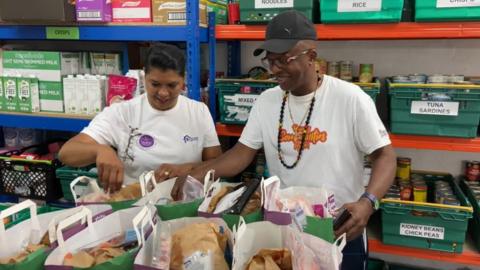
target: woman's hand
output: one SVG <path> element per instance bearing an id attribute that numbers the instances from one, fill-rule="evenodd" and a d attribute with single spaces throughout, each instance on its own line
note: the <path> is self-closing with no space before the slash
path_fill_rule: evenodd
<path id="1" fill-rule="evenodd" d="M 117 155 L 117 152 L 108 145 L 98 145 L 97 153 L 96 158 L 96 163 L 98 171 L 98 178 L 101 182 L 105 191 L 113 192 L 120 189 L 123 183 L 124 173 L 124 168 L 123 164 Z"/>
<path id="2" fill-rule="evenodd" d="M 155 171 L 155 178 L 157 182 L 161 182 L 175 177 L 183 176 L 187 176 L 193 168 L 193 164 L 192 163 L 189 163 L 185 164 L 181 164 L 177 165 L 173 164 L 163 164 L 156 170 Z"/>

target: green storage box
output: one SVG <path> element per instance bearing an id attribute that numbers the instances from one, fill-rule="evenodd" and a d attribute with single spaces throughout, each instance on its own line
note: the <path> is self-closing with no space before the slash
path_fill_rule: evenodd
<path id="1" fill-rule="evenodd" d="M 369 258 L 368 261 L 368 270 L 385 270 L 386 268 L 385 262 L 380 260 Z"/>
<path id="2" fill-rule="evenodd" d="M 375 102 L 378 95 L 380 93 L 381 85 L 379 80 L 375 80 L 375 82 L 371 83 L 361 83 L 357 82 L 353 83 L 356 84 L 358 86 L 370 96 L 373 100 Z"/>
<path id="3" fill-rule="evenodd" d="M 64 199 L 73 202 L 74 200 L 70 187 L 70 183 L 76 178 L 80 176 L 85 176 L 93 178 L 97 178 L 97 173 L 89 171 L 94 167 L 92 166 L 84 168 L 75 168 L 66 166 L 60 168 L 56 170 L 56 175 L 60 182 L 63 194 Z M 77 189 L 84 189 L 87 187 L 87 184 L 79 183 L 74 187 Z M 82 192 L 79 190 L 78 194 Z"/>
<path id="4" fill-rule="evenodd" d="M 448 181 L 462 206 L 454 206 L 432 203 L 426 203 L 385 199 L 381 200 L 382 231 L 383 243 L 388 244 L 457 253 L 463 252 L 463 245 L 467 229 L 468 221 L 472 216 L 473 209 L 465 196 L 450 174 L 415 171 L 411 173 L 421 175 L 426 182 L 428 187 L 428 201 L 433 201 L 434 195 L 434 181 Z"/>
<path id="5" fill-rule="evenodd" d="M 28 209 L 24 209 L 26 210 L 23 210 L 18 213 L 11 216 L 8 221 L 3 221 L 7 228 L 8 228 L 21 222 L 30 218 L 30 210 Z M 45 205 L 37 207 L 37 214 L 43 214 L 52 212 L 60 210 L 62 210 L 65 208 L 61 208 L 48 205 Z M 10 207 L 11 206 L 16 205 L 13 203 L 1 203 L 0 206 L 0 212 Z"/>
<path id="6" fill-rule="evenodd" d="M 369 1 L 339 0 L 320 0 L 320 16 L 322 23 L 328 24 L 329 23 L 374 23 L 397 22 L 401 20 L 404 2 L 404 0 L 391 0 Z"/>
<path id="7" fill-rule="evenodd" d="M 473 192 L 468 186 L 464 180 L 463 180 L 461 181 L 460 182 L 460 186 L 466 195 L 474 210 L 474 214 L 472 219 L 470 220 L 469 229 L 471 235 L 477 249 L 480 250 L 480 202 L 476 200 Z"/>
<path id="8" fill-rule="evenodd" d="M 434 0 L 417 0 L 415 4 L 415 21 L 465 21 L 480 20 L 480 2 L 468 0 L 468 1 L 435 0 Z"/>
<path id="9" fill-rule="evenodd" d="M 218 94 L 219 102 L 220 122 L 226 124 L 244 124 L 247 122 L 250 111 L 254 103 L 260 94 L 262 92 L 267 89 L 275 87 L 277 83 L 270 81 L 252 80 L 218 79 L 216 82 L 216 90 Z"/>
<path id="10" fill-rule="evenodd" d="M 240 11 L 240 22 L 244 24 L 266 24 L 275 16 L 284 11 L 294 9 L 303 13 L 309 19 L 313 22 L 318 22 L 318 0 L 243 0 L 239 1 Z"/>
<path id="11" fill-rule="evenodd" d="M 211 12 L 214 12 L 215 14 L 215 24 L 218 25 L 226 24 L 228 23 L 227 16 L 227 6 L 224 4 L 217 3 L 209 1 L 207 3 L 207 14 Z"/>
<path id="12" fill-rule="evenodd" d="M 428 135 L 472 138 L 477 136 L 477 130 L 480 120 L 480 85 L 461 85 L 439 84 L 396 84 L 388 82 L 390 101 L 391 127 L 391 133 L 402 134 Z M 455 116 L 455 111 L 459 112 Z"/>

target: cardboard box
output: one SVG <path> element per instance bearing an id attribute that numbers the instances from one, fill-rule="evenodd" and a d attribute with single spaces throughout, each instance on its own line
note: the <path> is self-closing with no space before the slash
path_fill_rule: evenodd
<path id="1" fill-rule="evenodd" d="M 152 0 L 152 6 L 153 22 L 158 24 L 165 25 L 186 25 L 186 0 Z M 200 24 L 203 25 L 207 25 L 207 0 L 200 0 L 199 14 Z"/>
<path id="2" fill-rule="evenodd" d="M 112 0 L 112 22 L 151 22 L 152 20 L 151 0 Z"/>
<path id="3" fill-rule="evenodd" d="M 5 23 L 9 21 L 16 22 L 75 22 L 75 7 L 71 0 L 0 0 L 0 16 Z"/>
<path id="4" fill-rule="evenodd" d="M 111 1 L 103 0 L 76 0 L 76 13 L 77 21 L 84 21 L 107 22 L 112 22 L 112 8 Z"/>
<path id="5" fill-rule="evenodd" d="M 63 112 L 63 91 L 61 77 L 61 67 L 60 52 L 24 51 L 4 51 L 3 58 L 4 72 L 11 74 L 19 74 L 25 77 L 34 76 L 39 79 L 40 107 L 41 111 L 56 112 Z"/>
<path id="6" fill-rule="evenodd" d="M 17 112 L 19 111 L 18 104 L 18 95 L 17 82 L 17 78 L 13 76 L 8 75 L 3 77 L 3 83 L 5 103 L 5 110 L 8 111 Z"/>

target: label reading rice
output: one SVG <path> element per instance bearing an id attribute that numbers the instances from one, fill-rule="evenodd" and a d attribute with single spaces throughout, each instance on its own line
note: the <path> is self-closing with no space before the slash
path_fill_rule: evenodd
<path id="1" fill-rule="evenodd" d="M 452 102 L 430 101 L 412 101 L 411 110 L 411 114 L 418 114 L 435 115 L 454 116 L 458 116 L 459 102 Z"/>
<path id="2" fill-rule="evenodd" d="M 259 9 L 278 8 L 293 8 L 294 6 L 294 0 L 255 0 L 255 9 Z"/>
<path id="3" fill-rule="evenodd" d="M 337 8 L 337 12 L 355 12 L 376 11 L 381 11 L 382 5 L 382 1 L 380 0 L 342 0 L 344 1 L 339 0 L 338 3 Z"/>
<path id="4" fill-rule="evenodd" d="M 435 239 L 444 240 L 445 227 L 439 227 L 423 225 L 415 224 L 401 223 L 400 226 L 400 235 L 417 237 L 424 238 Z"/>
<path id="5" fill-rule="evenodd" d="M 437 0 L 437 4 L 436 7 L 439 8 L 447 8 L 466 7 L 480 7 L 480 0 Z"/>

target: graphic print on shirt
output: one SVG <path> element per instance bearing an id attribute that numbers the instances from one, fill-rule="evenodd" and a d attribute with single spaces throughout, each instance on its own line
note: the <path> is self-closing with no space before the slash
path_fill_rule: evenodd
<path id="1" fill-rule="evenodd" d="M 306 126 L 300 126 L 297 124 L 293 124 L 292 127 L 293 133 L 289 133 L 285 128 L 281 129 L 280 134 L 280 142 L 285 143 L 292 142 L 295 150 L 298 151 L 301 145 L 302 135 L 306 128 L 306 136 L 304 145 L 303 149 L 306 150 L 310 149 L 311 144 L 324 143 L 327 141 L 328 133 L 325 131 L 321 131 L 317 128 L 313 129 L 310 125 Z"/>
<path id="2" fill-rule="evenodd" d="M 121 159 L 124 163 L 131 164 L 135 161 L 134 151 L 133 146 L 134 146 L 133 142 L 135 138 L 140 136 L 143 134 L 138 131 L 140 129 L 138 128 L 134 128 L 130 126 L 129 127 L 130 130 L 129 134 L 128 141 L 124 150 L 120 153 L 119 154 Z"/>

